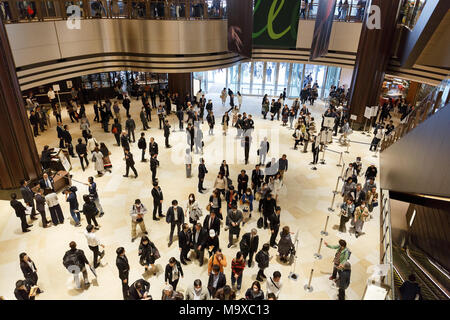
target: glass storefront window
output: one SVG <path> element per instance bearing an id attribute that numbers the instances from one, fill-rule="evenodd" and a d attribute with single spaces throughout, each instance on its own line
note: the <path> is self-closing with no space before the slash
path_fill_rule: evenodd
<path id="1" fill-rule="evenodd" d="M 283 92 L 284 88 L 287 88 L 288 86 L 289 72 L 290 63 L 279 63 L 279 69 L 277 87 L 276 91 L 277 89 L 276 95 L 278 95 Z"/>
<path id="2" fill-rule="evenodd" d="M 301 80 L 302 82 L 302 76 L 304 65 L 302 64 L 293 64 L 292 71 L 292 73 L 290 85 L 290 96 L 297 97 L 301 94 L 300 93 L 302 85 Z"/>
<path id="3" fill-rule="evenodd" d="M 253 77 L 253 79 L 252 94 L 257 95 L 262 95 L 264 90 L 264 83 L 263 79 L 264 73 L 264 62 L 254 62 Z"/>
<path id="4" fill-rule="evenodd" d="M 341 68 L 337 67 L 329 66 L 328 68 L 326 81 L 325 82 L 324 94 L 323 98 L 327 98 L 329 95 L 330 89 L 333 85 L 337 86 L 339 82 Z"/>
<path id="5" fill-rule="evenodd" d="M 277 67 L 277 63 L 273 62 L 267 62 L 266 73 L 265 87 L 264 91 L 270 96 L 275 94 L 276 74 Z"/>
<path id="6" fill-rule="evenodd" d="M 250 94 L 250 90 L 251 70 L 251 63 L 249 62 L 247 63 L 242 63 L 241 66 L 241 91 L 240 89 L 241 94 Z"/>
<path id="7" fill-rule="evenodd" d="M 239 89 L 239 65 L 235 65 L 235 66 L 228 68 L 228 86 L 232 91 L 236 93 Z"/>

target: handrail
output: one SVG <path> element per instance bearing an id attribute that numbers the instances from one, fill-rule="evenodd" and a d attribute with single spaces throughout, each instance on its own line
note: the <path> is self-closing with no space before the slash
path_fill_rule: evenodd
<path id="1" fill-rule="evenodd" d="M 124 18 L 127 19 L 146 19 L 187 20 L 226 19 L 226 0 L 94 0 L 76 1 L 54 0 L 6 0 L 0 2 L 0 14 L 5 23 L 15 23 L 41 21 L 66 20 L 74 13 L 69 11 L 69 6 L 74 5 L 80 8 L 81 19 L 103 18 L 110 19 Z"/>
<path id="2" fill-rule="evenodd" d="M 392 239 L 391 221 L 390 208 L 389 195 L 389 191 L 381 189 L 380 214 L 380 257 L 381 255 L 380 264 L 390 264 L 390 269 L 388 275 L 381 278 L 381 282 L 385 285 L 391 288 L 389 291 L 388 296 L 391 300 L 395 300 L 395 292 L 393 264 Z"/>
<path id="3" fill-rule="evenodd" d="M 345 6 L 345 1 L 342 1 L 342 6 L 340 6 L 339 0 L 337 0 L 334 16 L 334 21 L 355 22 L 360 22 L 363 20 L 366 8 L 367 2 L 369 1 L 363 0 L 360 4 L 358 0 L 348 0 L 348 7 Z M 310 0 L 305 9 L 300 8 L 300 19 L 311 20 L 315 20 L 317 16 L 318 8 L 319 4 L 319 0 Z"/>
<path id="4" fill-rule="evenodd" d="M 429 117 L 448 105 L 450 96 L 449 92 L 450 88 L 450 77 L 448 76 L 444 80 L 429 93 L 427 97 L 420 102 L 417 107 L 413 108 L 397 127 L 387 136 L 381 141 L 381 151 L 383 151 L 424 121 Z"/>

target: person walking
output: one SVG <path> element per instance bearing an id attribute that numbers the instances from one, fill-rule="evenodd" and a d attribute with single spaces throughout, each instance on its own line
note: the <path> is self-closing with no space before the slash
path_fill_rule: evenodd
<path id="1" fill-rule="evenodd" d="M 131 115 L 128 115 L 125 124 L 125 128 L 128 132 L 128 136 L 131 141 L 131 136 L 133 139 L 133 144 L 135 141 L 135 132 L 136 126 L 135 122 L 131 117 Z"/>
<path id="2" fill-rule="evenodd" d="M 331 249 L 337 249 L 335 256 L 333 261 L 334 265 L 332 274 L 329 279 L 332 280 L 336 279 L 337 274 L 338 270 L 343 270 L 344 264 L 348 260 L 350 255 L 350 251 L 348 250 L 346 241 L 341 239 L 340 239 L 338 243 L 340 244 L 336 245 L 330 245 L 326 242 L 324 242 L 325 246 L 326 246 Z"/>
<path id="3" fill-rule="evenodd" d="M 98 194 L 96 182 L 94 182 L 94 178 L 91 176 L 92 177 L 88 177 L 88 188 L 89 196 L 95 204 L 95 205 L 100 213 L 99 217 L 101 217 L 105 214 L 104 213 L 103 209 L 100 203 Z"/>
<path id="4" fill-rule="evenodd" d="M 168 284 L 172 286 L 175 291 L 181 276 L 181 279 L 184 275 L 180 262 L 173 257 L 169 258 L 169 262 L 166 266 L 165 271 L 165 284 L 168 285 Z"/>
<path id="5" fill-rule="evenodd" d="M 270 259 L 269 252 L 270 246 L 268 243 L 264 244 L 261 250 L 256 254 L 255 259 L 258 264 L 259 271 L 258 271 L 256 279 L 258 281 L 265 281 L 263 280 L 267 278 L 266 277 L 264 273 L 264 269 L 268 268 Z"/>
<path id="6" fill-rule="evenodd" d="M 271 247 L 276 248 L 277 248 L 276 241 L 276 237 L 277 237 L 280 225 L 280 215 L 281 209 L 278 205 L 275 208 L 275 213 L 272 214 L 269 218 L 271 235 L 269 243 Z"/>
<path id="7" fill-rule="evenodd" d="M 83 199 L 84 203 L 83 206 L 82 211 L 86 218 L 88 225 L 89 225 L 93 224 L 91 223 L 92 221 L 95 227 L 93 228 L 97 230 L 99 229 L 98 221 L 97 223 L 96 216 L 99 211 L 92 199 L 89 195 L 83 195 Z"/>
<path id="8" fill-rule="evenodd" d="M 207 189 L 203 187 L 203 184 L 205 176 L 208 172 L 207 167 L 206 169 L 204 158 L 202 158 L 201 157 L 200 162 L 198 169 L 198 180 L 199 178 L 198 185 L 198 191 L 199 193 L 203 193 L 203 191 L 207 190 Z"/>
<path id="9" fill-rule="evenodd" d="M 184 220 L 184 213 L 182 208 L 178 206 L 178 201 L 173 199 L 172 204 L 172 205 L 168 210 L 166 214 L 166 222 L 170 224 L 170 231 L 168 247 L 170 247 L 173 242 L 173 233 L 174 231 L 176 225 L 177 227 L 177 236 L 180 232 L 180 228 L 182 224 L 183 226 Z"/>
<path id="10" fill-rule="evenodd" d="M 227 247 L 230 248 L 233 244 L 233 235 L 236 235 L 236 238 L 239 239 L 240 229 L 240 223 L 241 223 L 243 219 L 243 215 L 241 210 L 237 210 L 237 207 L 234 203 L 231 208 L 231 210 L 228 210 L 227 219 L 225 219 L 229 222 L 227 224 L 229 227 L 229 242 Z"/>
<path id="11" fill-rule="evenodd" d="M 423 300 L 422 294 L 421 293 L 421 289 L 419 285 L 416 281 L 416 277 L 414 274 L 410 274 L 407 280 L 403 283 L 399 289 L 401 297 L 399 298 L 402 300 Z"/>
<path id="12" fill-rule="evenodd" d="M 191 151 L 188 147 L 185 152 L 186 152 L 185 156 L 185 160 L 186 174 L 186 178 L 190 178 L 191 177 L 192 169 L 192 158 Z"/>
<path id="13" fill-rule="evenodd" d="M 45 207 L 46 203 L 44 193 L 44 189 L 40 188 L 38 188 L 37 192 L 35 195 L 36 205 L 36 209 L 40 214 L 41 215 L 43 228 L 47 228 L 50 221 L 47 220 L 46 216 Z"/>
<path id="14" fill-rule="evenodd" d="M 156 215 L 158 211 L 159 217 L 166 217 L 162 213 L 163 194 L 160 186 L 159 186 L 157 181 L 153 181 L 153 187 L 151 193 L 151 194 L 153 198 L 153 220 L 158 221 L 160 220 Z"/>
<path id="15" fill-rule="evenodd" d="M 28 255 L 24 252 L 23 252 L 19 254 L 20 267 L 26 281 L 31 285 L 33 286 L 37 286 L 38 279 L 37 270 L 35 264 Z M 36 293 L 38 294 L 43 292 L 44 291 L 39 288 L 38 288 Z"/>
<path id="16" fill-rule="evenodd" d="M 267 295 L 272 294 L 274 294 L 277 300 L 279 297 L 279 296 L 282 286 L 281 278 L 281 274 L 279 271 L 275 271 L 273 274 L 273 276 L 269 278 L 270 279 L 266 282 L 267 288 Z"/>
<path id="17" fill-rule="evenodd" d="M 135 178 L 138 178 L 138 174 L 134 166 L 135 164 L 132 153 L 129 150 L 125 149 L 125 155 L 126 171 L 125 175 L 122 176 L 124 177 L 128 177 L 129 171 L 130 167 L 131 168 L 135 175 Z"/>
<path id="18" fill-rule="evenodd" d="M 244 261 L 246 260 L 248 255 L 248 267 L 250 268 L 252 264 L 253 256 L 258 250 L 259 237 L 257 234 L 257 229 L 253 228 L 250 232 L 244 234 L 240 242 L 240 250 L 242 253 Z"/>
<path id="19" fill-rule="evenodd" d="M 214 135 L 214 132 L 213 132 L 215 124 L 215 117 L 212 111 L 209 111 L 207 117 L 206 115 L 206 119 L 208 123 L 209 129 L 208 134 L 210 135 Z"/>
<path id="20" fill-rule="evenodd" d="M 152 182 L 156 182 L 157 180 L 156 176 L 157 172 L 157 169 L 159 165 L 159 161 L 157 159 L 158 154 L 156 153 L 155 153 L 151 155 L 150 162 L 150 170 L 152 173 Z"/>
<path id="21" fill-rule="evenodd" d="M 363 226 L 365 222 L 369 220 L 369 211 L 367 207 L 366 206 L 366 202 L 367 201 L 363 200 L 360 205 L 355 209 L 354 214 L 353 224 L 355 229 L 355 237 L 357 238 L 361 235 Z"/>
<path id="22" fill-rule="evenodd" d="M 95 164 L 95 169 L 97 172 L 99 177 L 103 176 L 104 166 L 103 158 L 104 156 L 100 151 L 99 147 L 95 146 L 94 150 L 92 153 L 92 162 L 96 163 Z"/>
<path id="23" fill-rule="evenodd" d="M 145 155 L 147 147 L 147 145 L 145 137 L 145 132 L 144 134 L 142 131 L 141 136 L 138 141 L 138 148 L 142 150 L 141 162 L 146 162 Z"/>
<path id="24" fill-rule="evenodd" d="M 231 271 L 231 283 L 234 290 L 236 283 L 237 285 L 237 291 L 240 291 L 242 283 L 243 273 L 243 272 L 245 268 L 245 259 L 242 254 L 243 253 L 239 251 L 236 253 L 236 257 L 232 260 Z"/>
<path id="25" fill-rule="evenodd" d="M 345 202 L 341 204 L 339 216 L 340 216 L 339 232 L 346 232 L 346 224 L 349 220 L 349 219 L 353 218 L 354 214 L 355 206 L 353 203 L 353 198 L 349 196 Z"/>
<path id="26" fill-rule="evenodd" d="M 137 237 L 136 231 L 136 227 L 138 224 L 140 228 L 143 233 L 147 235 L 148 233 L 146 229 L 146 228 L 144 220 L 144 216 L 147 212 L 147 210 L 145 206 L 141 203 L 140 199 L 136 199 L 134 204 L 131 209 L 130 214 L 130 215 L 132 219 L 131 225 L 132 223 L 131 236 L 131 241 L 134 242 Z"/>
<path id="27" fill-rule="evenodd" d="M 171 126 L 170 126 L 168 121 L 167 118 L 164 122 L 164 128 L 165 146 L 167 148 L 171 148 L 171 145 L 169 143 L 170 130 Z"/>
<path id="28" fill-rule="evenodd" d="M 115 138 L 117 143 L 117 146 L 120 146 L 121 144 L 121 138 L 122 126 L 119 121 L 120 120 L 116 118 L 115 120 L 114 118 L 114 122 L 111 128 L 111 131 Z"/>
<path id="29" fill-rule="evenodd" d="M 76 191 L 76 187 L 72 186 L 73 187 L 66 188 L 64 191 L 66 202 L 69 202 L 70 213 L 75 223 L 76 228 L 77 227 L 81 227 L 81 222 L 80 224 L 81 217 L 79 211 L 79 204 L 77 198 Z"/>
<path id="30" fill-rule="evenodd" d="M 178 234 L 178 238 L 180 254 L 180 260 L 182 264 L 187 265 L 186 261 L 191 261 L 191 260 L 188 256 L 189 252 L 192 248 L 193 247 L 192 238 L 192 233 L 187 223 L 183 223 L 182 228 L 182 229 Z"/>
<path id="31" fill-rule="evenodd" d="M 208 235 L 206 229 L 204 229 L 200 223 L 197 223 L 194 228 L 193 231 L 192 239 L 194 251 L 198 260 L 199 260 L 199 266 L 202 266 L 204 262 L 204 250 L 206 246 L 206 241 L 208 237 Z"/>
<path id="32" fill-rule="evenodd" d="M 285 226 L 280 233 L 280 239 L 278 243 L 278 250 L 280 261 L 284 262 L 288 262 L 288 257 L 289 255 L 294 253 L 295 252 L 295 248 L 293 243 L 292 240 L 289 226 Z"/>
<path id="33" fill-rule="evenodd" d="M 245 296 L 246 300 L 264 300 L 264 293 L 262 289 L 261 291 L 261 286 L 259 281 L 254 281 L 251 288 L 247 289 Z"/>
<path id="34" fill-rule="evenodd" d="M 193 286 L 189 287 L 187 290 L 186 297 L 185 295 L 186 300 L 208 300 L 210 299 L 209 292 L 202 287 L 202 283 L 200 279 L 196 279 L 193 284 Z"/>
<path id="35" fill-rule="evenodd" d="M 99 248 L 100 246 L 104 249 L 105 247 L 97 237 L 95 233 L 95 229 L 93 225 L 89 224 L 88 224 L 84 233 L 85 237 L 86 237 L 89 249 L 93 252 L 93 261 L 94 269 L 98 267 L 101 264 L 97 261 L 103 258 L 105 254 L 105 251 L 100 252 Z"/>
<path id="36" fill-rule="evenodd" d="M 72 240 L 69 245 L 70 249 L 65 254 L 63 258 L 63 264 L 66 269 L 72 274 L 73 274 L 77 289 L 81 289 L 80 277 L 80 273 L 84 274 L 83 275 L 84 285 L 86 289 L 90 286 L 86 265 L 91 267 L 83 251 L 84 250 L 77 249 L 77 244 Z"/>
<path id="37" fill-rule="evenodd" d="M 116 249 L 117 258 L 116 256 L 116 265 L 118 269 L 119 273 L 119 277 L 121 281 L 122 287 L 123 298 L 124 300 L 128 300 L 129 296 L 129 275 L 130 267 L 128 261 L 128 260 L 125 254 L 125 250 L 122 246 Z"/>
<path id="38" fill-rule="evenodd" d="M 150 264 L 151 266 L 153 271 L 153 275 L 157 275 L 157 267 L 155 266 L 155 262 L 160 256 L 159 252 L 155 245 L 147 236 L 143 236 L 140 243 L 139 248 L 138 254 L 140 257 L 139 263 L 145 268 L 145 274 L 148 270 Z"/>
<path id="39" fill-rule="evenodd" d="M 267 140 L 267 136 L 266 138 L 265 136 L 263 141 L 261 141 L 260 148 L 258 149 L 259 161 L 260 164 L 264 164 L 265 163 L 267 154 L 269 150 L 270 145 L 268 141 Z"/>
<path id="40" fill-rule="evenodd" d="M 218 265 L 213 265 L 212 270 L 213 271 L 209 274 L 208 285 L 208 290 L 211 297 L 215 296 L 216 292 L 222 288 L 225 287 L 226 283 L 226 278 L 222 271 L 221 273 L 220 270 L 220 266 Z"/>
<path id="41" fill-rule="evenodd" d="M 76 146 L 76 152 L 80 160 L 81 166 L 84 173 L 85 169 L 84 162 L 86 165 L 86 169 L 89 165 L 89 162 L 87 158 L 87 145 L 82 142 L 82 138 L 78 138 L 78 143 Z"/>

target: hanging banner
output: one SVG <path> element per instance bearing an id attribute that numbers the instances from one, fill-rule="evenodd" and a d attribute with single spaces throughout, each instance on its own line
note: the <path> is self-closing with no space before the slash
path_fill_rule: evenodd
<path id="1" fill-rule="evenodd" d="M 296 48 L 298 26 L 300 6 L 301 1 L 295 0 L 255 0 L 255 4 L 253 14 L 253 31 L 252 35 L 253 41 L 253 45 L 257 47 L 268 47 L 291 48 Z"/>
<path id="2" fill-rule="evenodd" d="M 319 57 L 325 56 L 328 52 L 329 42 L 333 23 L 336 4 L 336 0 L 319 0 L 319 4 L 318 9 L 313 37 L 310 54 L 310 60 L 313 60 Z"/>
<path id="3" fill-rule="evenodd" d="M 228 30 L 228 51 L 237 53 L 242 56 L 249 58 L 252 56 L 252 42 L 253 20 L 253 0 L 227 0 Z"/>

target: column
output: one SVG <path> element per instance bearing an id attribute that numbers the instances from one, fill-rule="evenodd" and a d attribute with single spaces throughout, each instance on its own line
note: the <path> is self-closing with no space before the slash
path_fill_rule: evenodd
<path id="1" fill-rule="evenodd" d="M 380 13 L 381 29 L 368 29 L 367 24 L 363 23 L 354 70 L 350 87 L 350 96 L 349 100 L 350 114 L 357 115 L 356 123 L 363 123 L 365 107 L 370 106 L 378 105 L 379 97 L 383 79 L 393 48 L 393 44 L 396 27 L 396 19 L 400 0 L 392 0 L 388 1 L 382 0 L 372 0 L 372 5 L 377 5 L 380 9 Z M 365 16 L 366 21 L 370 12 L 370 8 Z"/>
<path id="2" fill-rule="evenodd" d="M 25 107 L 16 74 L 14 62 L 6 32 L 2 19 L 0 18 L 0 122 L 0 189 L 10 189 L 19 187 L 21 179 L 34 180 L 41 176 L 42 171 L 39 157 Z"/>
<path id="3" fill-rule="evenodd" d="M 196 93 L 192 93 L 193 87 L 193 74 L 191 73 L 169 73 L 168 76 L 168 82 L 169 92 L 174 93 L 176 92 L 179 93 L 179 96 L 184 98 L 188 93 L 192 95 Z"/>

